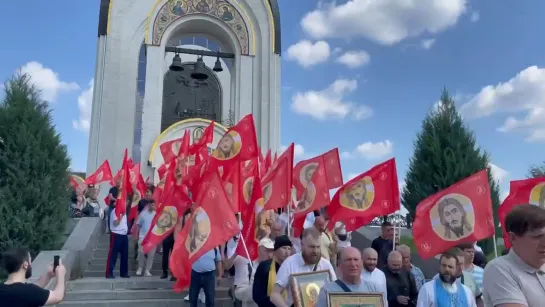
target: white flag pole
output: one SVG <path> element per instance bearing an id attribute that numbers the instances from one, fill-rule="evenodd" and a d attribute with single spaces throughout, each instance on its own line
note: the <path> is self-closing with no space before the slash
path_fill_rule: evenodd
<path id="1" fill-rule="evenodd" d="M 497 243 L 495 234 L 494 233 L 493 238 L 494 250 L 495 258 L 499 257 L 498 256 Z"/>
<path id="2" fill-rule="evenodd" d="M 249 261 L 253 271 L 254 268 L 253 265 L 253 261 L 252 261 L 247 248 L 242 232 L 241 230 L 240 232 L 240 239 L 243 245 L 243 247 L 247 256 L 247 258 Z"/>

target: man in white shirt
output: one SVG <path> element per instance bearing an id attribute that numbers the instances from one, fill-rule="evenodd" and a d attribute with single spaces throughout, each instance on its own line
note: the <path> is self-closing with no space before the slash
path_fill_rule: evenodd
<path id="1" fill-rule="evenodd" d="M 314 226 L 321 234 L 320 238 L 321 246 L 321 253 L 322 257 L 328 260 L 335 264 L 336 251 L 335 244 L 331 237 L 327 232 L 327 221 L 324 216 L 317 216 L 315 219 Z"/>
<path id="2" fill-rule="evenodd" d="M 128 230 L 127 217 L 124 212 L 118 219 L 115 213 L 115 210 L 111 210 L 110 213 L 109 225 L 110 229 L 110 250 L 109 250 L 106 268 L 106 278 L 114 278 L 113 270 L 114 270 L 118 256 L 120 257 L 120 277 L 125 278 L 129 278 L 128 271 Z"/>
<path id="3" fill-rule="evenodd" d="M 449 252 L 444 252 L 440 259 L 439 279 L 434 279 L 424 284 L 419 293 L 417 303 L 417 307 L 440 307 L 444 306 L 457 307 L 476 307 L 474 295 L 469 288 L 457 281 L 458 269 L 458 258 L 453 254 Z"/>
<path id="4" fill-rule="evenodd" d="M 381 270 L 377 268 L 378 258 L 378 253 L 372 248 L 370 247 L 363 250 L 363 261 L 362 280 L 375 283 L 377 285 L 380 292 L 383 293 L 384 297 L 387 297 L 387 287 L 385 274 Z"/>
<path id="5" fill-rule="evenodd" d="M 282 264 L 277 274 L 275 284 L 270 297 L 271 302 L 277 307 L 290 307 L 293 303 L 293 299 L 289 282 L 291 274 L 324 270 L 329 270 L 331 276 L 331 280 L 337 280 L 335 270 L 329 261 L 322 257 L 321 252 L 320 233 L 315 227 L 304 229 L 302 239 L 302 252 L 293 255 L 287 258 Z M 282 293 L 286 290 L 286 300 L 282 297 Z"/>
<path id="6" fill-rule="evenodd" d="M 143 210 L 140 214 L 137 221 L 138 232 L 139 236 L 138 245 L 138 268 L 136 274 L 138 276 L 142 275 L 142 272 L 145 268 L 144 275 L 147 276 L 152 276 L 150 272 L 153 262 L 154 256 L 156 251 L 156 247 L 154 247 L 147 253 L 149 254 L 144 254 L 142 242 L 147 234 L 151 228 L 152 223 L 156 212 L 155 207 L 155 203 L 153 199 L 148 201 L 147 209 Z"/>

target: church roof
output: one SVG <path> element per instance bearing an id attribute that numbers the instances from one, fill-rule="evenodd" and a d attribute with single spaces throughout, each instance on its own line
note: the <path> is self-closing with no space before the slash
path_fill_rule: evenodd
<path id="1" fill-rule="evenodd" d="M 275 38 L 274 36 L 274 54 L 281 54 L 281 33 L 280 12 L 278 0 L 267 0 L 271 10 L 273 17 Z M 101 0 L 100 3 L 99 17 L 98 30 L 98 36 L 107 35 L 108 29 L 108 23 L 109 7 L 112 0 Z"/>

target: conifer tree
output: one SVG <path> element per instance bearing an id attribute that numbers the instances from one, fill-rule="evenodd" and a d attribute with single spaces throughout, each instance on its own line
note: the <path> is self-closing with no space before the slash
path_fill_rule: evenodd
<path id="1" fill-rule="evenodd" d="M 35 253 L 44 250 L 56 248 L 64 229 L 68 217 L 69 183 L 68 170 L 70 162 L 65 145 L 61 144 L 60 134 L 56 132 L 47 103 L 41 100 L 40 93 L 32 83 L 29 76 L 17 74 L 5 84 L 4 97 L 0 102 L 0 253 L 12 247 L 28 247 Z"/>
<path id="2" fill-rule="evenodd" d="M 540 165 L 534 165 L 529 168 L 528 178 L 532 178 L 545 177 L 545 161 Z"/>
<path id="3" fill-rule="evenodd" d="M 491 171 L 489 165 L 489 155 L 477 146 L 475 136 L 464 123 L 456 108 L 455 103 L 444 88 L 439 105 L 430 111 L 423 121 L 421 132 L 417 135 L 414 145 L 414 154 L 410 160 L 409 167 L 405 177 L 405 186 L 401 194 L 401 201 L 414 220 L 416 208 L 419 202 L 432 195 L 481 170 L 487 168 L 490 183 L 493 208 L 495 221 L 499 221 L 497 214 L 497 209 L 500 203 L 499 198 L 499 187 L 496 181 L 492 179 Z M 491 239 L 479 243 L 486 253 L 493 251 L 493 243 Z M 501 237 L 501 229 L 496 227 L 496 235 Z"/>

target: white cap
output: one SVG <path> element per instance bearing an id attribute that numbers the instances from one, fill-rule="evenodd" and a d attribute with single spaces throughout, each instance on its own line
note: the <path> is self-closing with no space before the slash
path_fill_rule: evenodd
<path id="1" fill-rule="evenodd" d="M 266 238 L 261 239 L 259 243 L 259 246 L 262 246 L 268 249 L 274 249 L 274 243 L 271 239 L 266 237 Z"/>

